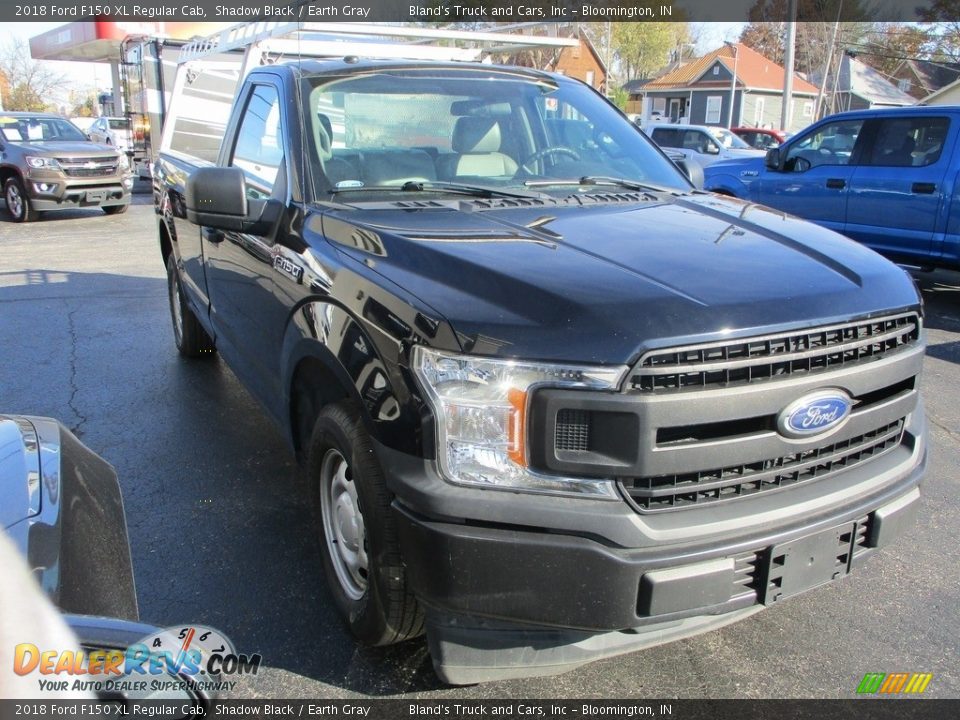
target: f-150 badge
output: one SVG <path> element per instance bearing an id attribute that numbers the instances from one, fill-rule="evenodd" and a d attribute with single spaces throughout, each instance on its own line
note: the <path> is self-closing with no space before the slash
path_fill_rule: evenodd
<path id="1" fill-rule="evenodd" d="M 294 278 L 297 283 L 302 282 L 303 272 L 303 268 L 282 255 L 274 255 L 273 264 L 274 269 L 287 274 Z"/>

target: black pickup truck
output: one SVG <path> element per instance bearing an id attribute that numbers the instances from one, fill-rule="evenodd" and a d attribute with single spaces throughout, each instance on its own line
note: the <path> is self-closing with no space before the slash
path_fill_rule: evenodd
<path id="1" fill-rule="evenodd" d="M 397 642 L 425 632 L 437 674 L 453 684 L 564 671 L 591 660 L 705 632 L 847 574 L 914 521 L 926 459 L 926 431 L 918 384 L 924 352 L 921 300 L 909 275 L 878 255 L 825 229 L 752 203 L 697 192 L 666 157 L 598 93 L 564 76 L 494 65 L 345 59 L 257 67 L 241 84 L 216 162 L 200 160 L 185 147 L 162 150 L 154 177 L 158 227 L 177 348 L 187 358 L 219 353 L 282 428 L 308 471 L 330 591 L 356 638 L 371 645 Z"/>

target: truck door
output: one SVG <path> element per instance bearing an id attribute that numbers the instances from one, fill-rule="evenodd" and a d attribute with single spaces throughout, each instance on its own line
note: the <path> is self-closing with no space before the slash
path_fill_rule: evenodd
<path id="1" fill-rule="evenodd" d="M 953 148 L 949 117 L 921 115 L 917 116 L 895 116 L 872 121 L 875 126 L 851 181 L 846 234 L 878 251 L 908 261 L 920 261 L 941 253 L 942 248 L 934 246 L 934 237 L 939 225 L 942 240 L 943 225 L 938 220 L 943 201 L 944 183 Z"/>
<path id="2" fill-rule="evenodd" d="M 279 362 L 282 340 L 298 283 L 295 266 L 281 259 L 291 254 L 283 245 L 281 238 L 202 228 L 212 324 L 216 334 L 218 348 L 251 391 L 274 412 L 280 411 L 275 406 L 283 396 L 279 386 Z M 288 207 L 288 173 L 284 154 L 285 120 L 282 116 L 279 86 L 259 80 L 244 87 L 240 107 L 244 107 L 230 146 L 224 148 L 220 163 L 242 168 L 246 177 L 248 197 L 255 199 L 276 199 Z M 276 267 L 290 270 L 282 274 Z"/>
<path id="3" fill-rule="evenodd" d="M 865 121 L 861 118 L 840 120 L 815 126 L 784 148 L 785 157 L 780 170 L 764 169 L 758 181 L 752 184 L 756 201 L 812 221 L 839 232 L 844 232 L 850 182 L 860 150 L 861 130 Z"/>

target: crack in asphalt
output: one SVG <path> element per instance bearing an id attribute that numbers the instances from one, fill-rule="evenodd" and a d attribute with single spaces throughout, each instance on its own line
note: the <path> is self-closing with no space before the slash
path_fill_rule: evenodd
<path id="1" fill-rule="evenodd" d="M 952 439 L 960 440 L 960 434 L 955 430 L 945 425 L 935 417 L 928 411 L 927 416 L 930 423 L 947 433 Z"/>
<path id="2" fill-rule="evenodd" d="M 82 437 L 82 427 L 87 421 L 87 417 L 79 409 L 76 404 L 76 397 L 79 391 L 77 380 L 77 335 L 74 317 L 77 309 L 67 312 L 68 328 L 70 336 L 69 379 L 70 395 L 67 404 L 73 414 L 79 421 L 69 428 L 78 438 Z"/>

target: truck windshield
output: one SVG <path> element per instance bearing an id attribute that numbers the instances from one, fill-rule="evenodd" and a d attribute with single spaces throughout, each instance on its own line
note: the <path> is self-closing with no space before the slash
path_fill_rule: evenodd
<path id="1" fill-rule="evenodd" d="M 0 112 L 0 132 L 7 141 L 14 142 L 49 141 L 83 141 L 87 139 L 82 132 L 71 123 L 63 119 L 45 116 L 4 116 Z"/>
<path id="2" fill-rule="evenodd" d="M 571 181 L 586 177 L 616 178 L 638 184 L 684 191 L 691 185 L 637 128 L 587 86 L 573 80 L 531 76 L 495 69 L 457 69 L 446 73 L 436 70 L 385 70 L 333 81 L 320 77 L 305 77 L 304 96 L 307 100 L 309 152 L 317 179 L 317 193 L 426 187 L 442 192 L 441 183 L 520 191 L 536 184 L 537 191 L 570 195 Z M 575 192 L 610 192 L 610 184 L 583 183 Z"/>

